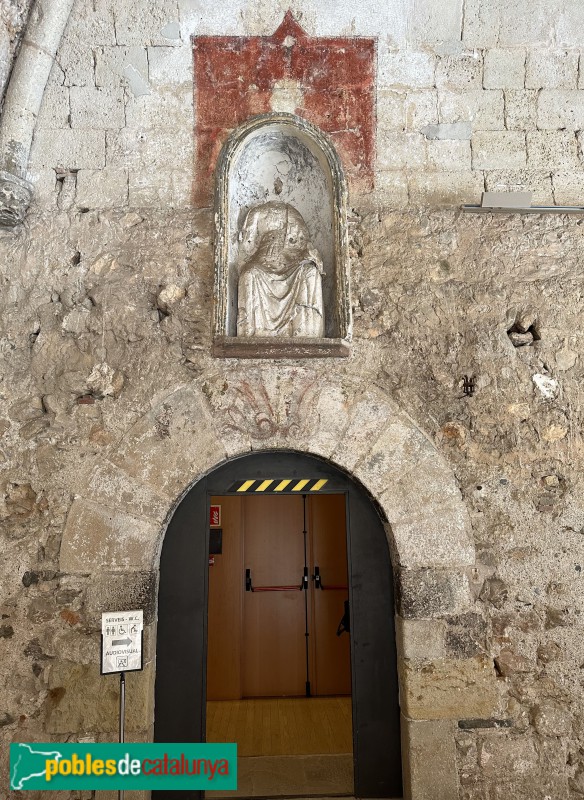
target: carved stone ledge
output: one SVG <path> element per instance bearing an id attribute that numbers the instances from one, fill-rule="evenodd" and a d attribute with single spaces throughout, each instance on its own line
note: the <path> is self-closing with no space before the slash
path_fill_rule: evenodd
<path id="1" fill-rule="evenodd" d="M 278 359 L 346 357 L 350 356 L 350 345 L 346 340 L 337 338 L 320 338 L 298 337 L 291 338 L 273 337 L 238 337 L 216 336 L 213 343 L 213 356 L 224 358 L 243 358 Z"/>
<path id="2" fill-rule="evenodd" d="M 25 217 L 33 195 L 33 187 L 31 183 L 8 172 L 4 171 L 0 171 L 0 227 L 7 228 L 12 228 L 23 222 Z"/>

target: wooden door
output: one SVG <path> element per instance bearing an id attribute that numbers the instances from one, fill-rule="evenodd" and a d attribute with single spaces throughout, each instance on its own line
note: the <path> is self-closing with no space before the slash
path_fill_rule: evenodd
<path id="1" fill-rule="evenodd" d="M 311 580 L 312 622 L 310 636 L 313 653 L 312 693 L 316 695 L 351 695 L 350 636 L 347 632 L 337 636 L 337 629 L 344 612 L 344 603 L 348 598 L 348 569 L 347 564 L 345 495 L 320 495 L 309 498 L 309 509 L 311 552 L 311 575 L 315 575 L 315 568 L 319 569 L 322 588 L 316 588 L 315 581 Z"/>
<path id="2" fill-rule="evenodd" d="M 273 496 L 250 496 L 243 498 L 243 510 L 244 546 L 243 551 L 244 569 L 250 569 L 253 586 L 259 590 L 244 592 L 242 638 L 242 697 L 279 696 L 296 696 L 305 694 L 305 623 L 304 592 L 300 590 L 304 565 L 303 508 L 301 496 Z M 260 591 L 263 587 L 293 587 L 285 591 Z"/>

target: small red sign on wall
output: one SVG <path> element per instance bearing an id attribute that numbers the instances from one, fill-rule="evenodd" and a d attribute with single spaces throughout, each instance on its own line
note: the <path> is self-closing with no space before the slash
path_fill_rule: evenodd
<path id="1" fill-rule="evenodd" d="M 221 505 L 210 505 L 210 527 L 221 527 Z"/>

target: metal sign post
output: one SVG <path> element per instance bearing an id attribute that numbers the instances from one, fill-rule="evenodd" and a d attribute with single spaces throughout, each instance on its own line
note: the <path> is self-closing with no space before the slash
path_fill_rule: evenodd
<path id="1" fill-rule="evenodd" d="M 143 610 L 122 612 L 107 612 L 102 614 L 101 659 L 101 674 L 120 673 L 119 743 L 125 743 L 125 673 L 129 671 L 138 671 L 143 669 Z M 124 791 L 119 789 L 118 794 L 119 800 L 124 800 Z"/>

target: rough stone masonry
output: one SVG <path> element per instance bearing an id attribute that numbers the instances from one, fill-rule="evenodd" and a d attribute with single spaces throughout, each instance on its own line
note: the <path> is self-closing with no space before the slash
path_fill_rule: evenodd
<path id="1" fill-rule="evenodd" d="M 0 568 L 0 775 L 7 775 L 8 742 L 113 738 L 117 724 L 117 683 L 98 676 L 100 611 L 144 607 L 147 670 L 128 676 L 130 736 L 146 741 L 152 734 L 157 555 L 166 522 L 182 493 L 208 466 L 249 450 L 284 447 L 322 453 L 359 476 L 389 513 L 398 596 L 398 635 L 406 782 L 414 800 L 575 800 L 584 796 L 583 614 L 584 504 L 582 417 L 584 240 L 581 215 L 466 215 L 460 204 L 479 202 L 481 190 L 530 189 L 536 205 L 583 205 L 584 80 L 581 69 L 583 8 L 567 0 L 521 0 L 505 8 L 498 0 L 331 3 L 297 0 L 289 5 L 309 36 L 376 38 L 376 153 L 373 190 L 351 192 L 350 235 L 354 337 L 350 359 L 271 363 L 212 358 L 213 209 L 194 207 L 196 101 L 191 36 L 271 36 L 283 20 L 289 2 L 77 0 L 59 50 L 36 126 L 28 173 L 36 194 L 25 224 L 0 234 L 0 511 L 3 555 Z M 9 64 L 26 14 L 25 3 L 3 2 L 2 64 Z M 268 427 L 258 427 L 237 399 L 244 384 L 258 400 L 268 397 Z M 476 552 L 472 563 L 454 553 L 462 506 Z M 273 100 L 303 115 L 301 86 L 284 86 Z M 464 391 L 464 376 L 475 379 L 472 392 Z M 398 434 L 407 423 L 417 435 Z M 412 506 L 412 486 L 422 509 Z"/>

